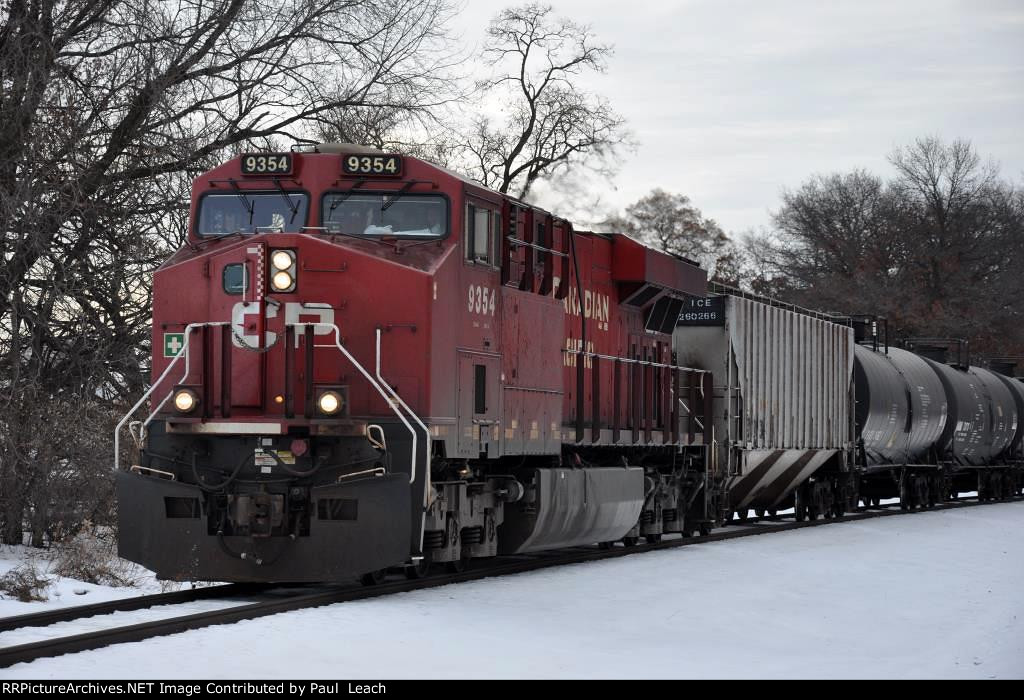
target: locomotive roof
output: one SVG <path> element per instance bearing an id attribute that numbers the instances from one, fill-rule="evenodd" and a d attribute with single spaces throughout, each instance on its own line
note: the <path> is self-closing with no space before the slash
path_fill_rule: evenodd
<path id="1" fill-rule="evenodd" d="M 486 190 L 514 201 L 520 204 L 545 213 L 552 214 L 541 207 L 525 202 L 510 194 L 497 192 L 482 184 L 456 171 L 414 155 L 402 154 L 402 157 L 415 160 L 465 184 L 481 190 Z M 339 142 L 316 144 L 313 153 L 336 154 L 384 154 L 388 152 L 373 147 L 356 144 Z"/>

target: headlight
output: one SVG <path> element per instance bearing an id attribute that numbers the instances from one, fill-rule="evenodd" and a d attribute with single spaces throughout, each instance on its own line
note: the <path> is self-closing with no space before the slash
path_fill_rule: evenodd
<path id="1" fill-rule="evenodd" d="M 294 283 L 292 276 L 287 271 L 279 271 L 273 275 L 271 283 L 274 290 L 279 291 L 288 291 L 293 287 Z"/>
<path id="2" fill-rule="evenodd" d="M 176 392 L 173 398 L 175 408 L 181 413 L 187 413 L 192 411 L 198 403 L 198 398 L 193 391 L 187 389 L 183 389 Z"/>
<path id="3" fill-rule="evenodd" d="M 270 285 L 271 291 L 278 292 L 292 292 L 296 290 L 297 270 L 297 260 L 296 251 L 287 249 L 270 250 Z"/>
<path id="4" fill-rule="evenodd" d="M 343 400 L 340 394 L 334 391 L 327 391 L 320 395 L 318 402 L 318 407 L 320 412 L 327 415 L 332 415 L 339 412 L 343 405 Z"/>
<path id="5" fill-rule="evenodd" d="M 283 271 L 287 271 L 294 263 L 294 256 L 290 251 L 282 250 L 278 250 L 273 253 L 271 259 L 272 264 L 275 269 Z"/>

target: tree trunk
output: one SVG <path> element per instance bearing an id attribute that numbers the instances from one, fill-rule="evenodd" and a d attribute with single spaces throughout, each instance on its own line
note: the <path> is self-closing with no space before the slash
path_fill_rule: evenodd
<path id="1" fill-rule="evenodd" d="M 8 545 L 21 545 L 23 542 L 23 531 L 22 520 L 23 510 L 21 506 L 12 502 L 8 502 L 3 513 L 2 524 L 0 524 L 0 543 Z"/>

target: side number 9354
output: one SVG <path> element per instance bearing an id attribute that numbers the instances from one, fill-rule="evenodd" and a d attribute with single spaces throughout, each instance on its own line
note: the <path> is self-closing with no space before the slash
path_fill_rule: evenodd
<path id="1" fill-rule="evenodd" d="M 494 316 L 496 303 L 496 290 L 478 285 L 470 285 L 468 289 L 468 312 L 473 313 Z"/>

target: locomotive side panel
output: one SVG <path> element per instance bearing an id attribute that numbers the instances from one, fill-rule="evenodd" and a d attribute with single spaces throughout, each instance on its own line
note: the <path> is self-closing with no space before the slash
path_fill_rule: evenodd
<path id="1" fill-rule="evenodd" d="M 512 291 L 513 301 L 506 307 L 513 315 L 507 328 L 515 328 L 515 345 L 505 344 L 506 353 L 515 355 L 516 360 L 505 380 L 504 390 L 507 422 L 511 419 L 515 424 L 507 426 L 520 455 L 559 454 L 562 445 L 552 440 L 552 421 L 561 426 L 562 392 L 562 373 L 550 371 L 552 366 L 557 367 L 561 360 L 560 347 L 550 340 L 551 328 L 561 327 L 562 303 L 549 297 Z M 517 454 L 506 450 L 506 454 Z"/>
<path id="2" fill-rule="evenodd" d="M 586 233 L 577 235 L 575 245 L 580 277 L 578 285 L 574 263 L 565 304 L 566 324 L 563 364 L 566 392 L 563 407 L 565 441 L 596 445 L 653 445 L 669 443 L 672 375 L 666 365 L 671 364 L 671 327 L 644 329 L 645 318 L 659 302 L 704 290 L 704 272 L 695 266 L 658 252 L 624 236 Z"/>

